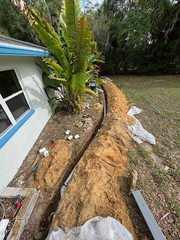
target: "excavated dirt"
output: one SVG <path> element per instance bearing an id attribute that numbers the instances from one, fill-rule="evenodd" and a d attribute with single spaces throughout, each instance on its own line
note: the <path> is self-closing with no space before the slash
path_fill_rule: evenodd
<path id="1" fill-rule="evenodd" d="M 29 222 L 21 237 L 21 240 L 40 239 L 44 239 L 48 231 L 48 227 L 51 222 L 52 216 L 56 208 L 60 198 L 60 189 L 86 148 L 101 122 L 103 111 L 102 96 L 100 95 L 96 98 L 89 96 L 86 97 L 84 106 L 82 112 L 79 114 L 70 114 L 63 112 L 56 113 L 50 120 L 37 141 L 30 153 L 23 163 L 17 174 L 9 186 L 16 187 L 34 187 L 40 190 L 40 197 L 33 212 Z M 76 140 L 68 141 L 65 136 L 65 132 L 68 128 L 73 135 L 79 134 L 80 138 Z M 49 157 L 44 157 L 39 154 L 39 148 L 46 147 L 49 152 Z"/>
<path id="2" fill-rule="evenodd" d="M 125 198 L 124 190 L 127 186 L 127 166 L 128 162 L 127 153 L 130 146 L 130 137 L 127 131 L 127 122 L 132 121 L 127 115 L 128 107 L 128 103 L 123 93 L 111 82 L 107 82 L 104 87 L 107 94 L 108 106 L 108 112 L 104 122 L 103 126 L 88 148 L 83 156 L 75 168 L 73 177 L 70 182 L 54 216 L 51 227 L 53 229 L 57 227 L 68 228 L 81 225 L 82 224 L 89 219 L 95 216 L 112 216 L 118 220 L 133 234 L 136 240 L 134 228 L 129 213 Z"/>
<path id="3" fill-rule="evenodd" d="M 60 183 L 61 183 L 64 176 L 64 173 L 70 161 L 72 152 L 72 144 L 64 140 L 60 139 L 61 140 L 58 140 L 50 146 L 49 147 L 51 150 L 50 156 L 47 157 L 43 159 L 39 165 L 35 175 L 34 182 L 34 184 L 36 188 L 41 190 L 42 191 L 48 191 L 53 188 L 54 188 Z"/>
<path id="4" fill-rule="evenodd" d="M 101 128 L 92 141 L 92 138 L 101 122 L 102 114 L 102 104 L 100 104 L 98 99 L 94 100 L 89 99 L 87 106 L 82 114 L 78 116 L 57 115 L 51 120 L 35 145 L 29 157 L 26 159 L 11 186 L 31 187 L 35 187 L 41 191 L 41 197 L 20 240 L 33 239 L 45 239 L 50 223 L 52 229 L 57 227 L 68 228 L 81 225 L 89 219 L 95 216 L 112 216 L 118 220 L 137 238 L 127 204 L 127 193 L 129 189 L 127 171 L 128 159 L 127 154 L 128 150 L 131 146 L 131 139 L 127 130 L 127 124 L 133 121 L 127 114 L 128 110 L 128 103 L 124 94 L 111 82 L 108 82 L 103 86 L 107 94 L 108 111 Z M 69 128 L 75 133 L 79 132 L 80 136 L 80 140 L 67 141 L 64 137 L 64 131 Z M 60 192 L 64 182 L 73 171 L 73 175 L 62 198 Z M 50 155 L 45 158 L 36 153 L 42 147 L 46 147 L 49 151 Z M 99 101 L 102 102 L 102 97 Z"/>

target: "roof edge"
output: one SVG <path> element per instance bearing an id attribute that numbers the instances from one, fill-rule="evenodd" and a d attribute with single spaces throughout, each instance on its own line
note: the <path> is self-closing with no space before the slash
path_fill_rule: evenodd
<path id="1" fill-rule="evenodd" d="M 13 44 L 17 43 L 19 45 L 25 45 L 31 47 L 40 48 L 46 50 L 46 48 L 40 45 L 25 41 L 14 38 L 0 34 L 0 40 L 12 42 L 12 44 L 15 43 Z"/>
<path id="2" fill-rule="evenodd" d="M 0 56 L 23 56 L 42 57 L 46 57 L 50 54 L 49 53 L 47 49 L 43 47 L 32 43 L 26 42 L 12 38 L 5 36 L 0 35 Z"/>

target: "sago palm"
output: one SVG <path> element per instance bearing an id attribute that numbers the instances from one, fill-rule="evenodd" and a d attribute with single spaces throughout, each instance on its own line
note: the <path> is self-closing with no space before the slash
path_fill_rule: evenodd
<path id="1" fill-rule="evenodd" d="M 33 28 L 38 35 L 43 44 L 47 47 L 51 56 L 45 59 L 44 60 L 50 70 L 49 78 L 65 86 L 67 93 L 67 98 L 70 105 L 75 109 L 79 109 L 81 104 L 82 98 L 85 93 L 91 93 L 91 91 L 88 87 L 88 82 L 95 77 L 97 56 L 96 43 L 95 45 L 90 27 L 86 18 L 81 12 L 79 4 L 79 0 L 64 0 L 63 3 L 62 11 L 60 15 L 60 23 L 59 32 L 57 33 L 47 20 L 43 18 L 39 12 L 35 9 L 29 8 L 28 14 L 28 18 Z"/>

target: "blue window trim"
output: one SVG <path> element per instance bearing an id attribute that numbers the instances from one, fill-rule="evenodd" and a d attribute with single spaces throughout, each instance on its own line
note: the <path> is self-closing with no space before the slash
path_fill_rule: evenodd
<path id="1" fill-rule="evenodd" d="M 0 44 L 0 56 L 24 56 L 41 57 L 46 57 L 50 54 L 49 53 L 47 50 L 37 49 L 38 50 L 32 49 L 22 48 L 18 48 L 14 46 L 1 46 Z"/>
<path id="2" fill-rule="evenodd" d="M 12 139 L 11 138 L 21 127 L 30 117 L 34 114 L 35 110 L 30 110 L 16 123 L 17 124 L 13 126 L 1 137 L 0 138 L 0 149 L 10 140 L 8 139 Z"/>

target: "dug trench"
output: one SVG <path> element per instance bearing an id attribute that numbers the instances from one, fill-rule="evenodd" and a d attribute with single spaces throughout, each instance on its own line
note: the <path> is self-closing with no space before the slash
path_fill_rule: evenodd
<path id="1" fill-rule="evenodd" d="M 128 194 L 129 189 L 127 172 L 128 160 L 128 151 L 131 146 L 131 139 L 128 133 L 127 126 L 133 120 L 127 115 L 128 109 L 128 103 L 124 94 L 112 83 L 108 81 L 104 85 L 104 111 L 101 107 L 97 112 L 100 117 L 95 123 L 92 131 L 86 133 L 86 137 L 81 144 L 80 151 L 72 152 L 72 144 L 63 139 L 51 143 L 51 153 L 49 157 L 43 159 L 35 174 L 26 182 L 26 186 L 35 187 L 41 191 L 42 197 L 31 218 L 31 222 L 22 235 L 20 240 L 31 239 L 45 239 L 49 231 L 57 227 L 68 228 L 81 225 L 89 219 L 95 216 L 109 216 L 113 217 L 123 224 L 133 235 L 135 239 L 143 239 L 138 236 L 136 225 L 135 227 L 133 223 L 134 221 L 127 204 Z M 72 176 L 63 195 L 61 197 L 61 189 L 69 177 Z M 47 202 L 45 198 L 50 199 Z"/>
<path id="2" fill-rule="evenodd" d="M 36 174 L 35 186 L 43 191 L 49 192 L 50 189 L 55 187 L 56 190 L 52 199 L 44 215 L 40 224 L 40 227 L 43 227 L 43 229 L 46 229 L 40 237 L 43 240 L 47 237 L 49 230 L 51 226 L 53 214 L 55 213 L 62 198 L 62 194 L 61 189 L 66 186 L 66 182 L 72 177 L 73 177 L 73 173 L 75 169 L 85 152 L 88 148 L 90 144 L 97 134 L 102 125 L 105 116 L 107 111 L 107 107 L 106 94 L 103 92 L 101 95 L 101 101 L 104 103 L 97 110 L 98 120 L 94 122 L 94 126 L 92 126 L 89 130 L 87 129 L 86 135 L 84 140 L 81 144 L 80 148 L 75 152 L 72 151 L 71 144 L 69 146 L 66 141 L 62 140 L 56 143 L 52 146 L 54 154 L 52 154 L 53 161 L 56 162 L 54 168 L 52 163 L 48 164 L 44 161 L 44 166 L 42 167 L 43 171 L 39 170 Z M 64 148 L 63 155 L 62 152 L 63 147 Z M 47 157 L 47 162 L 49 162 L 48 159 Z M 57 178 L 56 173 L 58 176 Z M 58 170 L 58 175 L 57 173 Z"/>
<path id="3" fill-rule="evenodd" d="M 26 188 L 35 188 L 40 191 L 40 196 L 32 214 L 22 234 L 20 239 L 26 240 L 33 239 L 44 239 L 51 221 L 52 214 L 56 210 L 58 202 L 60 198 L 60 190 L 66 178 L 83 153 L 86 147 L 99 127 L 97 127 L 101 124 L 103 117 L 103 98 L 101 92 L 96 97 L 87 95 L 84 99 L 84 102 L 81 113 L 77 114 L 72 114 L 62 111 L 58 111 L 49 121 L 36 142 L 14 178 L 8 187 L 15 187 L 23 189 Z M 68 129 L 71 129 L 71 135 L 79 134 L 80 138 L 76 140 L 68 141 L 64 132 Z M 44 157 L 38 152 L 42 147 L 46 147 L 49 152 L 49 157 Z"/>
<path id="4" fill-rule="evenodd" d="M 104 116 L 103 101 L 105 101 L 103 95 L 100 90 L 96 97 L 87 95 L 84 99 L 84 102 L 81 113 L 77 114 L 71 114 L 63 111 L 59 111 L 51 118 L 30 152 L 12 181 L 9 185 L 9 187 L 26 188 L 35 188 L 40 191 L 40 196 L 32 214 L 22 234 L 20 239 L 24 240 L 28 239 L 44 239 L 48 232 L 48 229 L 51 222 L 52 216 L 58 205 L 58 203 L 61 197 L 60 190 L 66 180 L 81 157 L 91 141 L 94 137 L 101 126 Z M 71 129 L 71 135 L 79 134 L 80 138 L 76 140 L 69 141 L 65 133 L 66 129 Z M 49 157 L 44 157 L 39 154 L 39 150 L 43 147 L 46 147 L 49 152 Z"/>
<path id="5" fill-rule="evenodd" d="M 134 239 L 138 239 L 131 219 L 124 192 L 124 188 L 128 187 L 127 180 L 127 170 L 128 160 L 127 153 L 131 144 L 131 140 L 127 130 L 127 124 L 133 120 L 127 116 L 128 108 L 128 103 L 123 93 L 111 82 L 107 82 L 104 86 L 104 91 L 106 94 L 107 113 L 99 130 L 88 146 L 88 147 L 77 163 L 73 171 L 73 176 L 70 181 L 63 196 L 60 200 L 52 221 L 50 229 L 56 229 L 57 227 L 66 228 L 70 228 L 81 225 L 91 218 L 97 216 L 109 216 L 113 217 L 123 224 L 133 235 Z"/>

